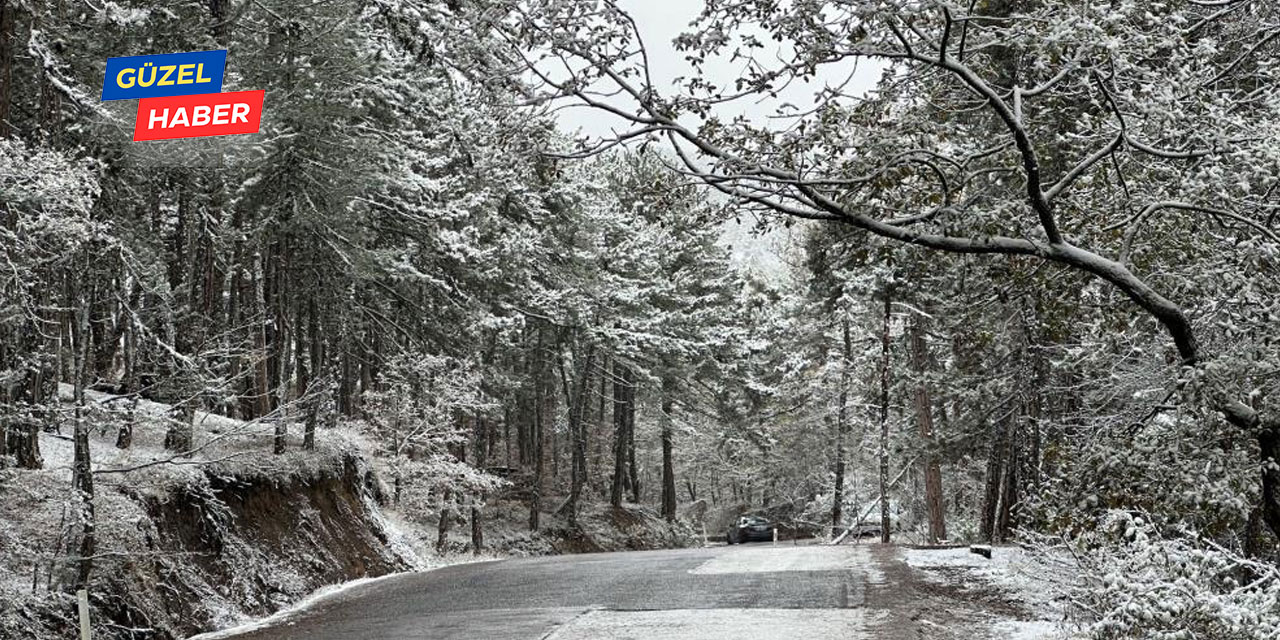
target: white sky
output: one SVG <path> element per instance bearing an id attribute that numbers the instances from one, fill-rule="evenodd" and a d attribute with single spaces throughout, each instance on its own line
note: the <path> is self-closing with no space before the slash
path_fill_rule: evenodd
<path id="1" fill-rule="evenodd" d="M 690 25 L 698 16 L 704 5 L 703 0 L 619 0 L 619 4 L 634 18 L 648 52 L 651 76 L 660 92 L 672 93 L 675 78 L 694 76 L 695 70 L 672 44 L 674 38 L 691 29 Z M 826 85 L 838 85 L 846 80 L 846 76 L 834 73 L 820 75 L 808 84 L 794 83 L 781 91 L 778 98 L 762 102 L 743 100 L 715 111 L 721 118 L 744 113 L 758 125 L 767 122 L 778 106 L 785 102 L 804 108 L 813 105 L 815 92 Z M 560 112 L 561 129 L 567 132 L 579 131 L 593 137 L 609 136 L 612 130 L 625 130 L 626 123 L 617 117 L 595 109 L 583 107 L 566 109 Z M 719 86 L 731 85 L 746 65 L 743 61 L 732 63 L 725 59 L 712 59 L 703 64 L 703 74 Z M 879 76 L 879 67 L 867 63 L 864 68 L 860 68 L 845 90 L 860 93 L 873 87 Z M 780 46 L 772 51 L 764 51 L 761 55 L 773 55 L 782 51 Z M 756 36 L 768 43 L 768 37 L 762 32 L 755 32 Z"/>
<path id="2" fill-rule="evenodd" d="M 672 44 L 672 40 L 681 33 L 686 31 L 703 7 L 703 0 L 620 0 L 620 4 L 635 20 L 648 50 L 653 80 L 661 89 L 670 91 L 674 77 L 691 75 L 692 70 Z M 594 137 L 609 136 L 612 129 L 625 129 L 626 123 L 614 116 L 592 108 L 573 108 L 560 112 L 560 122 L 563 130 L 570 132 L 577 130 Z"/>
<path id="3" fill-rule="evenodd" d="M 619 0 L 619 4 L 634 18 L 647 49 L 653 81 L 659 92 L 672 94 L 676 77 L 691 77 L 696 71 L 672 45 L 673 38 L 691 29 L 690 25 L 698 16 L 704 5 L 703 0 Z M 792 237 L 792 232 L 780 229 L 761 236 L 752 232 L 753 221 L 744 218 L 739 225 L 730 220 L 725 226 L 722 242 L 732 247 L 735 262 L 774 277 L 780 276 L 785 269 L 781 253 Z M 741 114 L 746 115 L 758 126 L 772 121 L 782 126 L 784 122 L 769 118 L 782 103 L 789 103 L 803 109 L 814 104 L 814 93 L 826 85 L 838 85 L 846 80 L 845 75 L 826 74 L 807 84 L 794 84 L 781 91 L 778 98 L 762 102 L 747 100 L 717 109 L 716 114 L 725 119 Z M 562 109 L 559 113 L 560 128 L 567 133 L 578 133 L 598 139 L 612 137 L 613 133 L 627 130 L 628 122 L 598 109 L 583 107 Z M 718 86 L 730 85 L 738 76 L 744 66 L 742 61 L 731 63 L 725 59 L 713 59 L 704 63 L 702 73 Z M 845 90 L 860 93 L 873 87 L 879 76 L 880 68 L 869 64 L 857 71 Z M 681 118 L 685 124 L 696 126 L 696 121 Z M 755 33 L 762 41 L 769 42 L 763 33 Z M 780 47 L 761 55 L 780 53 Z"/>

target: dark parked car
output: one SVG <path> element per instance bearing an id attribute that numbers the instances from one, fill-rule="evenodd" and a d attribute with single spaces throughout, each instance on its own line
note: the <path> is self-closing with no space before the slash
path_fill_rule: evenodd
<path id="1" fill-rule="evenodd" d="M 772 541 L 774 533 L 775 526 L 764 518 L 757 516 L 741 516 L 729 529 L 727 535 L 728 544 L 733 544 L 753 541 Z"/>

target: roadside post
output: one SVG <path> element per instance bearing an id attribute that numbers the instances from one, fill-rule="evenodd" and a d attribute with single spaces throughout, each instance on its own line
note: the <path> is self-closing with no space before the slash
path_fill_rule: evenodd
<path id="1" fill-rule="evenodd" d="M 89 604 L 87 590 L 82 589 L 77 591 L 78 607 L 80 631 L 80 636 L 81 640 L 91 640 L 91 630 L 89 614 Z"/>

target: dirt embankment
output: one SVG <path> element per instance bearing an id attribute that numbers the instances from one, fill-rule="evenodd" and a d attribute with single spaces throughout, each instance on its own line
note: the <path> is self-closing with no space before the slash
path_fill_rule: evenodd
<path id="1" fill-rule="evenodd" d="M 376 514 L 363 494 L 368 474 L 358 455 L 338 455 L 298 467 L 288 473 L 256 473 L 249 466 L 230 470 L 215 464 L 173 477 L 144 477 L 99 489 L 99 551 L 90 588 L 95 638 L 170 639 L 218 628 L 250 616 L 266 615 L 325 585 L 402 570 L 407 564 L 390 551 Z M 57 561 L 50 561 L 47 582 L 34 591 L 20 594 L 0 611 L 0 636 L 18 638 L 74 638 L 74 608 L 63 586 Z"/>
<path id="2" fill-rule="evenodd" d="M 166 553 L 191 554 L 188 562 L 178 555 L 167 566 L 157 565 L 158 575 L 184 575 L 171 589 L 157 588 L 140 602 L 158 606 L 146 612 L 148 619 L 162 616 L 184 634 L 211 629 L 228 607 L 255 616 L 267 614 L 324 585 L 365 577 L 382 575 L 405 568 L 404 562 L 389 552 L 384 535 L 361 494 L 364 478 L 357 459 L 345 458 L 338 467 L 291 475 L 281 481 L 260 477 L 207 475 L 207 485 L 168 500 L 147 505 L 157 531 L 153 544 Z"/>

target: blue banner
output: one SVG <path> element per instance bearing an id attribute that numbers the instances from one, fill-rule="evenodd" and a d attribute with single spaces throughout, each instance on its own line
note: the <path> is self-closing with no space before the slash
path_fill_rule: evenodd
<path id="1" fill-rule="evenodd" d="M 207 51 L 111 58 L 107 60 L 102 96 L 102 101 L 217 93 L 221 92 L 227 54 L 226 50 Z"/>

